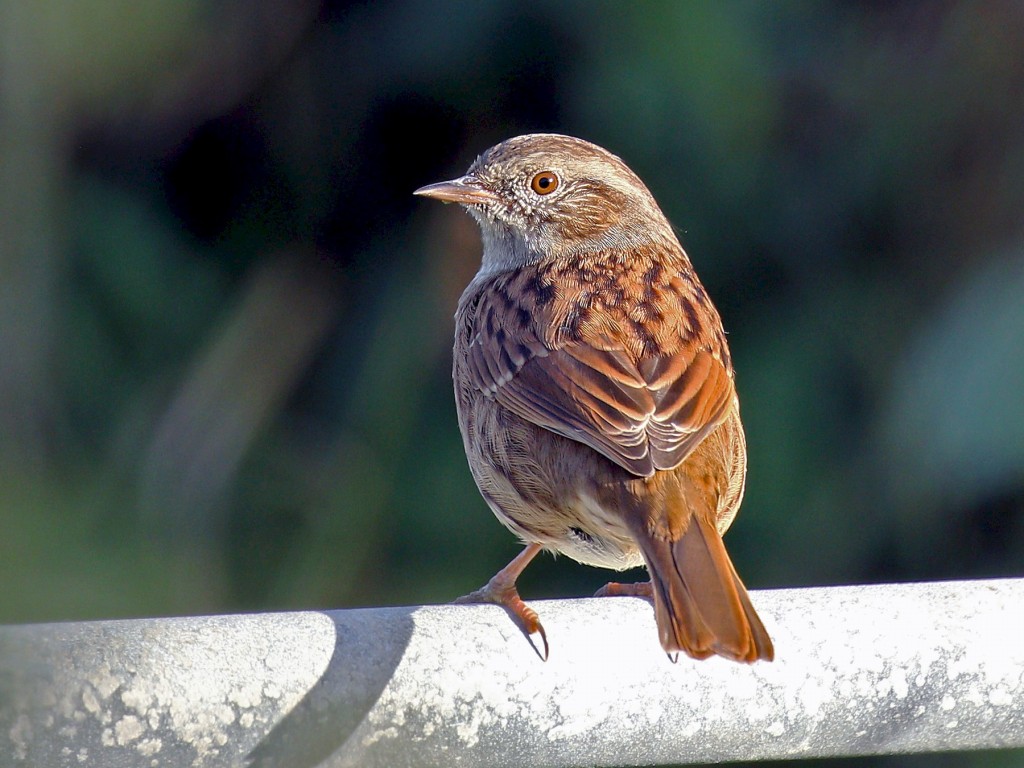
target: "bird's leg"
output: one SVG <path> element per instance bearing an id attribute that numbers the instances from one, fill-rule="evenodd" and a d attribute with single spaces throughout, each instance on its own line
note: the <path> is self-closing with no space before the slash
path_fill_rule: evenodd
<path id="1" fill-rule="evenodd" d="M 528 635 L 539 633 L 544 647 L 543 659 L 548 660 L 549 648 L 545 631 L 539 620 L 538 614 L 521 599 L 516 588 L 516 581 L 526 567 L 541 550 L 541 544 L 531 543 L 507 565 L 495 574 L 485 586 L 455 600 L 455 604 L 478 603 L 491 603 L 499 605 L 506 609 Z"/>
<path id="2" fill-rule="evenodd" d="M 610 582 L 596 592 L 594 597 L 621 596 L 636 596 L 640 597 L 653 598 L 653 589 L 651 581 L 646 582 L 632 583 L 627 584 L 614 582 Z"/>

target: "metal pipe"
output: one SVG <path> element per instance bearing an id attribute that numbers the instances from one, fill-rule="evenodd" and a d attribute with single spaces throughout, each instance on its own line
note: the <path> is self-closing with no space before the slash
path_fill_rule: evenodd
<path id="1" fill-rule="evenodd" d="M 1024 646 L 1021 637 L 1024 579 L 759 591 L 751 596 L 775 641 L 777 660 L 748 666 L 717 659 L 672 663 L 659 647 L 651 606 L 636 597 L 535 602 L 551 643 L 551 658 L 545 663 L 503 610 L 492 606 L 438 606 L 116 621 L 0 627 L 0 764 L 19 766 L 356 766 L 507 766 L 634 765 L 1024 746 Z"/>

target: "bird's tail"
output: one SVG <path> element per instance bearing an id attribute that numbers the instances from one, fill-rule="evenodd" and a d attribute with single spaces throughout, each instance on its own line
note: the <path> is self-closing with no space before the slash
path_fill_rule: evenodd
<path id="1" fill-rule="evenodd" d="M 694 514 L 682 536 L 677 541 L 647 536 L 641 543 L 650 573 L 661 645 L 668 652 L 682 651 L 695 658 L 702 659 L 717 654 L 736 661 L 773 660 L 774 649 L 770 638 L 752 605 L 746 589 L 738 576 L 715 525 Z"/>

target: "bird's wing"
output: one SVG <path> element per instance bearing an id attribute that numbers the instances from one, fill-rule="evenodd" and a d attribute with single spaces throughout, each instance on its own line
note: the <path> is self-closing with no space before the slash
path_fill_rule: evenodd
<path id="1" fill-rule="evenodd" d="M 529 327 L 512 320 L 518 313 L 507 292 L 492 288 L 483 290 L 475 307 L 477 333 L 470 340 L 467 363 L 470 380 L 479 390 L 522 418 L 561 435 L 582 442 L 638 476 L 651 476 L 656 470 L 676 468 L 705 437 L 725 419 L 734 394 L 733 380 L 722 360 L 710 350 L 687 344 L 672 354 L 654 355 L 636 359 L 622 342 L 607 334 L 591 342 L 569 340 L 559 344 L 546 343 Z"/>

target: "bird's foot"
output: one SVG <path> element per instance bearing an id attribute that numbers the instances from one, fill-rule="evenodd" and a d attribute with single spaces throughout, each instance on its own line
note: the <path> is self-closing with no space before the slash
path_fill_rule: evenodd
<path id="1" fill-rule="evenodd" d="M 646 582 L 632 583 L 626 583 L 610 582 L 596 592 L 593 597 L 626 596 L 635 596 L 653 599 L 653 586 L 651 581 Z M 671 663 L 676 664 L 679 656 L 678 652 L 671 652 L 667 654 Z"/>
<path id="2" fill-rule="evenodd" d="M 636 596 L 640 597 L 653 598 L 653 589 L 651 581 L 646 582 L 632 583 L 623 584 L 625 583 L 610 582 L 600 589 L 593 595 L 596 597 L 621 596 Z"/>
<path id="3" fill-rule="evenodd" d="M 549 655 L 549 646 L 545 631 L 535 610 L 528 606 L 521 598 L 514 583 L 507 580 L 499 573 L 484 586 L 453 601 L 456 604 L 489 603 L 498 605 L 504 608 L 528 637 L 539 633 L 543 646 L 543 654 L 538 653 L 545 662 Z"/>
<path id="4" fill-rule="evenodd" d="M 521 599 L 516 588 L 516 580 L 528 564 L 541 550 L 541 544 L 531 543 L 506 566 L 501 570 L 483 587 L 455 600 L 455 604 L 480 603 L 492 603 L 504 608 L 524 632 L 532 645 L 532 635 L 539 634 L 543 643 L 543 654 L 538 653 L 545 662 L 549 657 L 549 646 L 545 631 L 539 620 L 538 614 Z"/>

